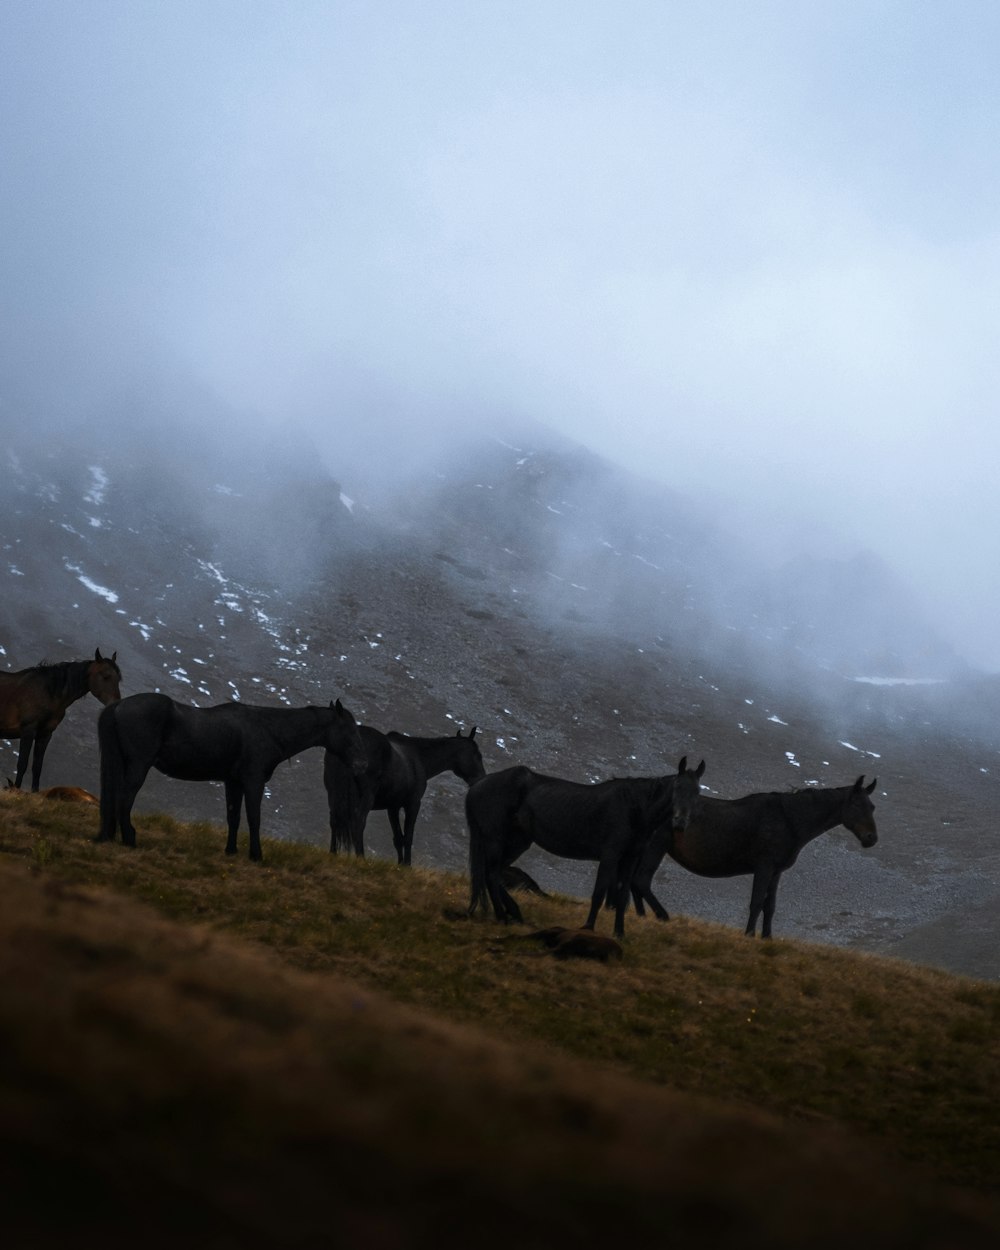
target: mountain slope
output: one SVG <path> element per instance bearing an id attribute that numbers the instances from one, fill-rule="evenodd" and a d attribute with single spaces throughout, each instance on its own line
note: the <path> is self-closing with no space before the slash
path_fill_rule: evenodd
<path id="1" fill-rule="evenodd" d="M 380 728 L 435 735 L 478 724 L 490 770 L 519 762 L 577 779 L 672 771 L 682 753 L 707 760 L 706 788 L 722 797 L 799 785 L 836 785 L 878 773 L 881 842 L 864 854 L 843 830 L 808 847 L 783 884 L 775 931 L 906 952 L 985 976 L 996 976 L 991 907 L 1000 894 L 1000 856 L 982 833 L 995 798 L 997 688 L 962 669 L 890 574 L 871 559 L 767 569 L 685 497 L 630 477 L 587 453 L 534 434 L 486 439 L 388 489 L 333 480 L 309 448 L 264 449 L 233 466 L 223 449 L 203 451 L 195 464 L 133 442 L 101 449 L 73 447 L 35 458 L 11 454 L 2 495 L 5 593 L 0 610 L 0 643 L 9 668 L 118 649 L 127 692 L 156 688 L 203 705 L 229 698 L 279 705 L 343 698 L 359 719 Z M 328 834 L 320 755 L 312 752 L 278 769 L 265 807 L 264 832 L 325 844 Z M 416 860 L 451 868 L 465 866 L 465 835 L 458 782 L 433 782 L 416 833 Z M 97 786 L 93 702 L 74 706 L 51 746 L 44 781 Z M 662 876 L 668 907 L 743 926 L 749 881 L 705 882 L 673 869 Z M 151 774 L 138 806 L 222 820 L 221 786 L 176 783 Z M 589 893 L 591 870 L 530 852 L 523 862 L 546 884 Z M 958 949 L 940 930 L 956 907 L 972 918 L 972 937 Z M 376 854 L 390 853 L 384 819 L 373 815 L 368 843 Z M 852 643 L 831 604 L 850 605 Z M 930 679 L 939 684 L 884 684 L 856 679 Z"/>

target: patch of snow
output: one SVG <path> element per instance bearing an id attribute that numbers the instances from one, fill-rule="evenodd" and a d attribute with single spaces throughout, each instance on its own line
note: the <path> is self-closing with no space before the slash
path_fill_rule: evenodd
<path id="1" fill-rule="evenodd" d="M 106 492 L 110 480 L 104 469 L 99 466 L 89 466 L 91 477 L 91 485 L 84 495 L 84 501 L 99 506 L 105 502 Z"/>
<path id="2" fill-rule="evenodd" d="M 785 756 L 789 764 L 795 767 L 801 767 L 801 765 L 795 758 L 794 752 L 786 751 Z"/>
<path id="3" fill-rule="evenodd" d="M 773 723 L 787 727 L 788 723 L 779 718 L 776 714 L 773 714 L 767 718 L 769 722 Z"/>
<path id="4" fill-rule="evenodd" d="M 353 513 L 355 505 L 354 499 L 341 492 L 339 497 L 342 504 L 346 507 L 349 512 Z"/>
<path id="5" fill-rule="evenodd" d="M 885 687 L 898 686 L 912 686 L 945 684 L 945 678 L 908 678 L 865 676 L 859 676 L 852 679 L 856 683 L 868 684 Z"/>
<path id="6" fill-rule="evenodd" d="M 117 593 L 95 582 L 84 574 L 79 567 L 68 562 L 64 565 L 68 571 L 75 574 L 80 582 L 89 590 L 113 604 L 118 602 L 119 598 Z"/>

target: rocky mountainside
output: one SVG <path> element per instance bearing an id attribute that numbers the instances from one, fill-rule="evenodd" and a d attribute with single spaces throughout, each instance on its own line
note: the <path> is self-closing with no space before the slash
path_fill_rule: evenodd
<path id="1" fill-rule="evenodd" d="M 342 698 L 360 720 L 385 730 L 440 735 L 477 724 L 488 770 L 519 762 L 578 780 L 674 770 L 680 755 L 707 759 L 706 789 L 719 797 L 808 785 L 838 785 L 878 774 L 879 846 L 865 853 L 844 829 L 812 843 L 783 880 L 775 931 L 907 956 L 992 978 L 1000 973 L 995 950 L 1000 881 L 1000 851 L 989 820 L 997 795 L 1000 694 L 996 681 L 967 670 L 922 616 L 914 597 L 872 554 L 767 564 L 691 499 L 635 477 L 540 430 L 473 440 L 434 466 L 384 486 L 332 476 L 312 448 L 261 442 L 233 459 L 224 441 L 186 456 L 181 439 L 124 438 L 100 447 L 67 441 L 55 452 L 8 451 L 0 497 L 3 597 L 0 607 L 0 662 L 11 668 L 117 650 L 126 693 L 156 689 L 203 706 L 231 698 L 277 706 Z M 321 756 L 312 751 L 277 770 L 265 805 L 264 835 L 327 842 Z M 466 859 L 461 785 L 451 778 L 433 781 L 416 832 L 414 862 L 461 869 Z M 75 704 L 50 746 L 43 783 L 97 786 L 96 703 Z M 658 892 L 671 909 L 743 927 L 750 881 L 705 881 L 663 868 Z M 150 777 L 137 806 L 222 822 L 222 787 Z M 522 862 L 546 886 L 588 893 L 593 870 L 530 852 Z M 392 853 L 385 817 L 373 813 L 367 839 L 372 854 Z M 17 744 L 0 745 L 6 772 L 12 774 Z"/>

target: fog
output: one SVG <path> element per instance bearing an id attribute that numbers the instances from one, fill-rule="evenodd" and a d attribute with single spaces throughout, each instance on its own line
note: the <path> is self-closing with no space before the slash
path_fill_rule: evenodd
<path id="1" fill-rule="evenodd" d="M 0 418 L 5 444 L 75 431 L 99 444 L 133 421 L 132 436 L 196 445 L 201 395 L 231 415 L 233 456 L 264 454 L 283 430 L 304 430 L 331 473 L 407 474 L 466 432 L 520 419 L 542 422 L 646 477 L 660 480 L 777 556 L 807 549 L 873 549 L 906 578 L 948 635 L 972 662 L 1000 670 L 994 611 L 1000 596 L 996 318 L 1000 285 L 995 132 L 1000 11 L 992 3 L 707 3 L 295 3 L 6 0 L 0 11 L 4 73 L 0 78 L 0 314 Z"/>

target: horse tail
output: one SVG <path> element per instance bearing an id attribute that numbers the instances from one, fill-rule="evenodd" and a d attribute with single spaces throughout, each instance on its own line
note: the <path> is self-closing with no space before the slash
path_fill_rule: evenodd
<path id="1" fill-rule="evenodd" d="M 98 719 L 98 736 L 100 755 L 100 840 L 114 840 L 116 829 L 119 803 L 124 781 L 124 758 L 116 722 L 117 704 L 111 704 L 104 708 Z"/>
<path id="2" fill-rule="evenodd" d="M 328 796 L 329 816 L 331 836 L 330 853 L 347 852 L 355 848 L 354 829 L 360 806 L 360 789 L 357 780 L 343 763 L 327 751 L 324 763 L 324 780 Z"/>

